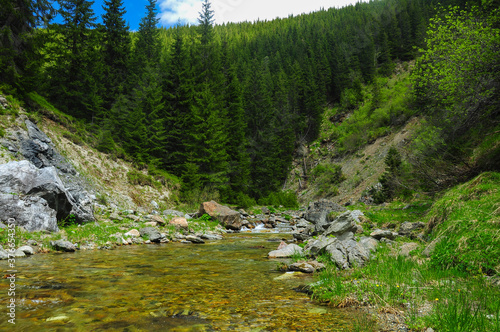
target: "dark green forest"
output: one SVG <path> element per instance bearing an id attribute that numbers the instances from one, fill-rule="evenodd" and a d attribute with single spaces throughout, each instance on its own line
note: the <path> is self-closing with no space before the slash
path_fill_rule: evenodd
<path id="1" fill-rule="evenodd" d="M 499 27 L 498 3 L 493 0 L 375 0 L 338 9 L 327 9 L 309 14 L 267 21 L 215 25 L 210 1 L 204 0 L 198 26 L 158 27 L 156 0 L 150 0 L 137 32 L 131 32 L 123 17 L 126 10 L 121 0 L 105 0 L 102 24 L 97 24 L 90 1 L 58 0 L 63 24 L 50 23 L 55 14 L 49 0 L 1 0 L 0 27 L 0 92 L 19 96 L 28 103 L 42 96 L 60 110 L 84 123 L 92 134 L 97 148 L 101 151 L 131 160 L 152 174 L 170 174 L 181 180 L 184 196 L 198 195 L 202 192 L 218 192 L 223 201 L 235 203 L 267 197 L 281 189 L 290 169 L 296 148 L 317 138 L 324 109 L 329 105 L 338 105 L 346 112 L 363 103 L 362 86 L 373 84 L 375 77 L 391 75 L 396 63 L 418 59 L 412 80 L 415 114 L 426 117 L 429 125 L 414 160 L 415 172 L 426 186 L 432 186 L 431 168 L 454 165 L 471 153 L 470 135 L 494 131 L 498 127 Z M 469 177 L 482 170 L 498 167 L 498 148 L 484 154 L 484 158 L 459 174 Z M 468 62 L 470 53 L 477 55 L 477 61 Z"/>

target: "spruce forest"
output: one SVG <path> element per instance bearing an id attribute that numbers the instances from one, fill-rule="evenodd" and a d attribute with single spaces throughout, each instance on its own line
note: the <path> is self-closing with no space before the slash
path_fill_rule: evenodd
<path id="1" fill-rule="evenodd" d="M 364 102 L 363 87 L 376 83 L 376 78 L 391 75 L 397 63 L 418 60 L 412 79 L 413 99 L 408 105 L 413 115 L 426 117 L 430 128 L 422 138 L 419 159 L 413 172 L 422 185 L 432 186 L 424 169 L 454 165 L 471 153 L 471 135 L 476 138 L 498 126 L 498 5 L 495 1 L 435 0 L 375 0 L 337 9 L 329 8 L 314 13 L 274 20 L 214 25 L 214 10 L 209 0 L 203 2 L 198 25 L 160 28 L 156 0 L 149 1 L 137 32 L 131 32 L 124 19 L 125 8 L 121 0 L 105 0 L 102 24 L 97 24 L 91 1 L 58 0 L 62 23 L 53 23 L 51 19 L 56 14 L 49 0 L 2 0 L 0 16 L 0 90 L 32 104 L 46 100 L 84 126 L 89 134 L 88 138 L 99 150 L 134 162 L 153 176 L 175 179 L 182 185 L 181 193 L 184 199 L 204 193 L 217 192 L 222 201 L 235 204 L 264 199 L 281 190 L 286 182 L 297 146 L 317 140 L 324 110 L 336 104 L 342 112 L 348 112 Z M 485 170 L 498 168 L 498 148 L 486 152 L 478 163 L 456 174 L 469 178 Z M 438 58 L 445 53 L 446 59 L 462 66 L 459 77 Z M 466 63 L 459 56 L 465 51 L 477 53 L 478 63 Z M 469 40 L 475 47 L 456 40 Z M 372 112 L 378 107 L 373 101 Z"/>

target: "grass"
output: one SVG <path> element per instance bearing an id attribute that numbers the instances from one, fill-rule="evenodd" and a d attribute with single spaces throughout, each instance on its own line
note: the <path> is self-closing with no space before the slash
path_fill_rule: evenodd
<path id="1" fill-rule="evenodd" d="M 499 276 L 500 256 L 500 173 L 484 173 L 474 179 L 447 191 L 432 204 L 426 199 L 410 204 L 403 202 L 393 202 L 382 208 L 364 208 L 365 215 L 377 226 L 392 224 L 396 228 L 405 221 L 424 221 L 428 226 L 426 232 L 429 240 L 441 238 L 432 256 L 428 258 L 421 255 L 424 243 L 408 257 L 399 256 L 396 248 L 408 239 L 400 238 L 392 245 L 380 244 L 377 254 L 362 268 L 340 271 L 329 262 L 327 268 L 316 275 L 317 280 L 312 286 L 313 298 L 337 307 L 373 305 L 380 314 L 394 313 L 402 317 L 411 331 L 423 331 L 427 326 L 439 331 L 486 331 L 500 332 L 500 288 L 492 283 L 491 278 Z M 360 205 L 348 208 L 360 208 Z"/>

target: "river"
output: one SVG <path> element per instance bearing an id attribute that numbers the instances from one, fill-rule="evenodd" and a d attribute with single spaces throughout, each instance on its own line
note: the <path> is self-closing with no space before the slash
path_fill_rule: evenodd
<path id="1" fill-rule="evenodd" d="M 15 329 L 8 321 L 9 317 L 5 314 L 0 317 L 0 330 L 21 331 L 250 331 L 351 331 L 352 313 L 315 304 L 306 294 L 295 292 L 293 288 L 313 281 L 311 276 L 298 273 L 285 273 L 277 271 L 277 261 L 266 258 L 268 251 L 276 249 L 278 243 L 268 241 L 272 238 L 280 238 L 279 234 L 238 233 L 226 235 L 225 240 L 209 242 L 201 245 L 174 243 L 120 247 L 114 250 L 81 251 L 74 253 L 43 254 L 16 260 L 16 321 Z M 0 297 L 4 313 L 9 302 L 8 292 L 9 282 L 5 277 L 0 285 Z M 7 271 L 7 261 L 0 261 L 0 268 Z"/>

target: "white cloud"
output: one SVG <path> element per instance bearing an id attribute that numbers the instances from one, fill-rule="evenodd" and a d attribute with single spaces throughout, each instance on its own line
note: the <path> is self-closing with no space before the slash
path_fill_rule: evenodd
<path id="1" fill-rule="evenodd" d="M 271 20 L 277 17 L 287 17 L 291 14 L 296 15 L 320 10 L 320 8 L 340 7 L 358 2 L 355 0 L 308 0 L 304 1 L 278 0 L 211 0 L 212 8 L 215 12 L 215 20 L 217 24 L 229 22 L 235 22 L 263 20 Z M 160 0 L 160 11 L 161 23 L 168 26 L 176 24 L 179 20 L 183 23 L 197 24 L 197 19 L 201 10 L 202 0 Z"/>

